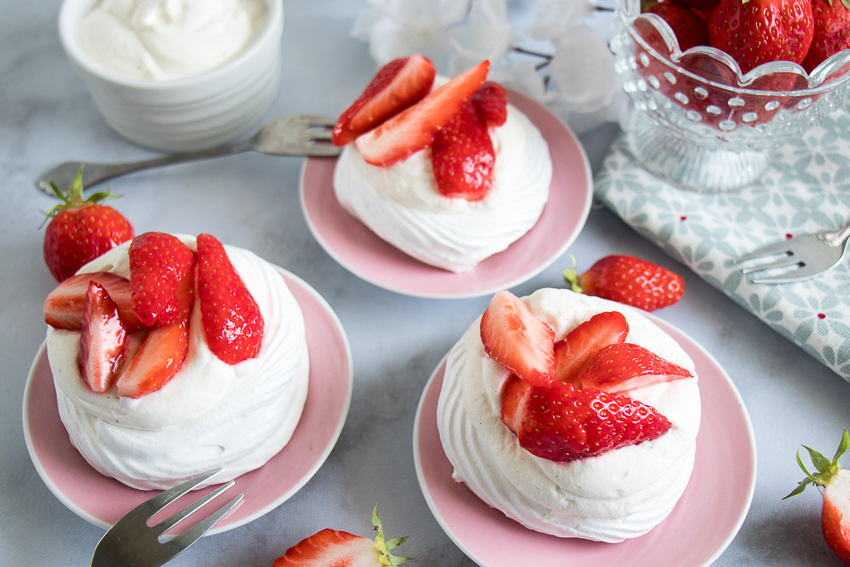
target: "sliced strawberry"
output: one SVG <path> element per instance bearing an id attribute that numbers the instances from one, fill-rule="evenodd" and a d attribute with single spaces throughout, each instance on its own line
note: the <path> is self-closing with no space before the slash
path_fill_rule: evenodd
<path id="1" fill-rule="evenodd" d="M 481 337 L 486 353 L 504 367 L 522 379 L 534 385 L 545 385 L 552 381 L 554 365 L 554 345 L 555 333 L 547 324 L 536 317 L 531 311 L 526 302 L 507 291 L 500 291 L 495 294 L 481 319 L 480 326 Z"/>
<path id="2" fill-rule="evenodd" d="M 183 365 L 188 350 L 189 336 L 187 319 L 169 326 L 152 328 L 144 341 L 119 378 L 117 384 L 119 396 L 137 398 L 158 390 L 174 377 Z"/>
<path id="3" fill-rule="evenodd" d="M 354 141 L 360 135 L 378 126 L 388 119 L 424 98 L 430 92 L 437 71 L 429 59 L 417 54 L 407 58 L 393 60 L 382 67 L 358 99 L 342 113 L 334 129 L 332 141 L 335 146 L 343 146 Z"/>
<path id="4" fill-rule="evenodd" d="M 589 361 L 580 378 L 582 388 L 593 388 L 609 392 L 623 392 L 693 376 L 687 370 L 635 344 L 625 343 L 607 346 L 598 351 Z"/>
<path id="5" fill-rule="evenodd" d="M 496 127 L 504 125 L 507 118 L 507 94 L 504 88 L 497 83 L 490 81 L 486 81 L 472 97 L 471 100 L 478 114 L 487 126 L 491 126 Z"/>
<path id="6" fill-rule="evenodd" d="M 555 344 L 555 366 L 554 379 L 560 382 L 570 383 L 578 388 L 582 387 L 581 374 L 588 361 L 601 348 L 609 345 L 623 343 L 629 331 L 628 323 L 621 313 L 613 311 L 600 313 L 576 327 L 562 340 Z"/>
<path id="7" fill-rule="evenodd" d="M 90 282 L 94 281 L 104 287 L 112 300 L 116 303 L 119 315 L 128 332 L 134 332 L 144 327 L 131 305 L 131 288 L 130 281 L 113 273 L 103 272 L 94 272 L 75 275 L 63 281 L 48 295 L 42 309 L 45 315 L 45 322 L 56 329 L 75 330 L 80 330 L 82 326 L 83 309 L 86 295 Z"/>
<path id="8" fill-rule="evenodd" d="M 518 391 L 509 383 L 505 391 L 519 398 L 509 402 L 517 408 L 509 421 L 517 427 L 517 437 L 520 445 L 535 456 L 556 462 L 566 462 L 598 456 L 612 450 L 659 438 L 671 428 L 669 420 L 652 407 L 622 395 L 608 393 L 593 389 L 576 390 L 571 384 L 553 382 L 548 386 L 530 386 Z M 503 417 L 505 408 L 503 399 Z"/>
<path id="9" fill-rule="evenodd" d="M 493 171 L 495 164 L 495 151 L 486 125 L 476 112 L 472 102 L 466 102 L 452 119 L 436 135 L 433 142 L 431 158 L 437 188 L 442 195 L 451 198 L 461 198 L 471 201 L 481 200 L 491 192 L 493 184 Z"/>
<path id="10" fill-rule="evenodd" d="M 120 318 L 118 308 L 104 286 L 92 280 L 88 285 L 83 307 L 79 353 L 78 360 L 82 376 L 93 392 L 105 392 L 113 386 L 124 361 L 127 348 L 128 333 Z"/>
<path id="11" fill-rule="evenodd" d="M 129 256 L 132 292 L 131 297 L 132 305 L 140 320 L 147 326 L 167 326 L 186 318 L 187 298 L 178 299 L 177 291 L 182 280 L 193 272 L 194 260 L 194 253 L 176 237 L 165 233 L 149 232 L 135 237 L 129 249 Z M 181 288 L 185 297 L 185 285 Z"/>
<path id="12" fill-rule="evenodd" d="M 347 532 L 325 529 L 303 540 L 286 551 L 285 555 L 275 560 L 272 567 L 389 567 L 401 564 L 410 559 L 399 556 L 394 556 L 389 552 L 405 542 L 407 537 L 385 540 L 381 522 L 374 509 L 373 514 L 373 523 L 379 533 L 374 540 L 351 534 Z"/>
<path id="13" fill-rule="evenodd" d="M 197 237 L 198 258 L 196 282 L 204 329 L 209 349 L 221 360 L 232 365 L 258 356 L 262 343 L 264 328 L 264 321 L 259 307 L 230 261 L 222 244 L 211 235 L 202 234 Z"/>
<path id="14" fill-rule="evenodd" d="M 525 405 L 528 398 L 528 390 L 533 386 L 529 383 L 520 379 L 515 375 L 511 375 L 505 385 L 502 397 L 501 416 L 501 420 L 512 432 L 516 433 L 520 427 L 525 414 Z"/>
<path id="15" fill-rule="evenodd" d="M 486 60 L 475 67 L 459 75 L 443 86 L 433 91 L 417 103 L 391 118 L 378 127 L 359 137 L 354 143 L 366 162 L 377 166 L 388 167 L 429 146 L 437 133 L 458 111 L 483 83 L 489 71 L 490 63 Z"/>

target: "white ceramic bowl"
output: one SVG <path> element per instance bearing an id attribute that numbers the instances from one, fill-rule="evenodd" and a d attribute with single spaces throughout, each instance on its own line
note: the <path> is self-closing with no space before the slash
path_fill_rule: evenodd
<path id="1" fill-rule="evenodd" d="M 227 142 L 250 130 L 271 105 L 278 91 L 280 79 L 280 43 L 284 20 L 282 0 L 266 0 L 268 11 L 266 25 L 256 40 L 244 51 L 224 65 L 200 74 L 179 79 L 160 81 L 129 78 L 107 70 L 94 63 L 82 50 L 77 40 L 77 29 L 81 20 L 91 8 L 95 0 L 64 0 L 59 15 L 59 33 L 63 47 L 76 71 L 83 79 L 97 107 L 110 127 L 125 138 L 139 145 L 164 152 L 185 152 L 211 148 Z"/>

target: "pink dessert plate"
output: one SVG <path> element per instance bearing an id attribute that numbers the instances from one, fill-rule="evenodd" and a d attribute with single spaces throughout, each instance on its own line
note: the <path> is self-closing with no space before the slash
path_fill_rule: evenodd
<path id="1" fill-rule="evenodd" d="M 266 514 L 294 495 L 319 469 L 336 443 L 348 413 L 353 385 L 353 372 L 349 345 L 339 320 L 324 299 L 304 281 L 285 270 L 277 268 L 303 311 L 310 359 L 310 379 L 308 395 L 300 421 L 288 445 L 262 467 L 237 478 L 236 483 L 226 494 L 245 493 L 243 503 L 220 522 L 209 534 L 220 533 L 243 525 Z M 28 451 L 38 473 L 50 491 L 73 512 L 93 524 L 106 529 L 137 505 L 158 492 L 136 490 L 101 474 L 89 465 L 72 445 L 59 416 L 54 383 L 43 344 L 32 366 L 26 385 L 23 406 L 23 423 Z M 172 505 L 176 509 L 195 500 L 209 488 L 185 496 Z"/>
<path id="2" fill-rule="evenodd" d="M 413 438 L 415 467 L 422 492 L 433 514 L 445 532 L 466 555 L 482 567 L 514 567 L 518 565 L 588 567 L 604 565 L 652 565 L 656 567 L 708 566 L 726 549 L 741 527 L 752 501 L 756 475 L 756 450 L 752 427 L 742 399 L 729 377 L 712 357 L 690 337 L 664 321 L 651 317 L 656 324 L 678 341 L 696 364 L 702 401 L 702 422 L 698 436 L 695 466 L 687 489 L 670 515 L 646 535 L 616 545 L 577 539 L 563 539 L 529 530 L 478 499 L 466 485 L 452 480 L 453 468 L 444 453 L 437 428 L 436 411 L 445 369 L 445 359 L 433 373 L 423 392 L 416 415 Z"/>
<path id="3" fill-rule="evenodd" d="M 388 290 L 416 297 L 443 299 L 478 297 L 516 286 L 535 276 L 563 254 L 576 238 L 586 222 L 592 199 L 592 175 L 584 150 L 575 135 L 551 112 L 533 100 L 509 90 L 509 101 L 524 113 L 540 130 L 549 147 L 554 167 L 549 200 L 538 222 L 531 230 L 505 250 L 486 259 L 470 271 L 457 274 L 424 264 L 400 251 L 377 236 L 340 206 L 334 194 L 333 177 L 336 159 L 312 158 L 306 160 L 301 176 L 301 203 L 308 226 L 319 243 L 332 258 L 361 279 Z"/>

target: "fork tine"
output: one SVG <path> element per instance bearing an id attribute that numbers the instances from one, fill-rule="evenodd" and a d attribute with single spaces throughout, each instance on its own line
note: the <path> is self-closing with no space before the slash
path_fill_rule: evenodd
<path id="1" fill-rule="evenodd" d="M 155 529 L 159 529 L 161 534 L 166 532 L 178 524 L 190 515 L 227 490 L 235 484 L 234 479 L 219 487 L 205 496 L 192 503 L 155 526 Z"/>
<path id="2" fill-rule="evenodd" d="M 802 261 L 792 255 L 787 256 L 787 257 L 771 263 L 763 264 L 742 269 L 742 273 L 747 274 L 755 272 L 759 272 L 798 265 L 801 266 L 805 264 Z"/>
<path id="3" fill-rule="evenodd" d="M 164 492 L 153 498 L 141 504 L 128 515 L 135 513 L 138 510 L 148 510 L 153 512 L 146 518 L 149 519 L 168 505 L 201 484 L 224 471 L 223 467 L 189 480 Z"/>
<path id="4" fill-rule="evenodd" d="M 333 131 L 330 129 L 318 129 L 314 130 L 312 128 L 309 132 L 311 140 L 318 140 L 329 141 L 332 139 Z"/>
<path id="5" fill-rule="evenodd" d="M 185 532 L 168 541 L 167 545 L 172 548 L 176 548 L 178 554 L 193 544 L 212 528 L 230 512 L 244 498 L 244 494 L 240 494 L 206 518 Z"/>
<path id="6" fill-rule="evenodd" d="M 790 283 L 809 279 L 822 274 L 833 268 L 831 267 L 824 270 L 815 266 L 807 265 L 803 265 L 798 269 L 771 277 L 761 277 L 757 275 L 752 279 L 752 283 Z"/>
<path id="7" fill-rule="evenodd" d="M 782 241 L 762 247 L 747 254 L 742 255 L 737 258 L 732 260 L 732 263 L 735 264 L 763 257 L 773 256 L 780 254 L 787 254 L 791 253 L 790 247 L 790 243 L 787 241 Z"/>

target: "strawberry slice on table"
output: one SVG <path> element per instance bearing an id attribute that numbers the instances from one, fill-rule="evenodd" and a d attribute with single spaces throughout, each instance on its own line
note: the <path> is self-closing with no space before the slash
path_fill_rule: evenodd
<path id="1" fill-rule="evenodd" d="M 372 165 L 388 167 L 431 145 L 437 132 L 447 124 L 460 108 L 482 85 L 489 71 L 490 63 L 486 60 L 471 69 L 459 75 L 441 87 L 433 91 L 417 103 L 391 118 L 376 128 L 357 138 L 354 144 L 366 162 Z"/>
<path id="2" fill-rule="evenodd" d="M 85 199 L 83 198 L 82 167 L 72 182 L 67 198 L 51 180 L 51 189 L 62 202 L 48 211 L 47 216 L 50 221 L 45 231 L 43 250 L 44 259 L 52 275 L 60 282 L 72 276 L 85 264 L 122 243 L 133 238 L 135 232 L 130 222 L 114 208 L 100 204 L 102 200 L 118 197 L 108 191 L 96 193 Z"/>
<path id="3" fill-rule="evenodd" d="M 382 524 L 374 507 L 372 520 L 378 534 L 374 540 L 341 531 L 325 529 L 303 540 L 287 550 L 284 555 L 275 560 L 272 567 L 392 567 L 409 560 L 409 558 L 393 556 L 390 552 L 405 542 L 407 537 L 385 540 Z"/>
<path id="4" fill-rule="evenodd" d="M 486 81 L 471 98 L 471 102 L 475 107 L 476 111 L 487 126 L 499 127 L 505 124 L 507 117 L 507 94 L 505 89 L 497 83 L 490 81 Z"/>
<path id="5" fill-rule="evenodd" d="M 45 315 L 45 322 L 54 328 L 68 330 L 80 330 L 82 326 L 83 310 L 90 281 L 94 281 L 103 287 L 117 306 L 119 316 L 127 331 L 132 333 L 145 327 L 139 320 L 131 305 L 131 285 L 128 279 L 109 272 L 95 272 L 75 275 L 61 282 L 47 297 L 42 309 Z"/>
<path id="6" fill-rule="evenodd" d="M 575 269 L 575 257 L 572 267 L 564 271 L 564 277 L 571 285 L 572 291 L 611 300 L 648 311 L 659 309 L 676 303 L 684 294 L 684 281 L 679 275 L 658 265 L 627 255 L 611 255 L 598 260 L 590 269 L 579 276 Z"/>
<path id="7" fill-rule="evenodd" d="M 579 389 L 582 385 L 581 373 L 594 354 L 602 348 L 610 345 L 623 343 L 629 331 L 629 326 L 624 316 L 620 312 L 612 311 L 597 314 L 570 331 L 564 339 L 555 344 L 555 356 L 554 379 L 559 382 L 572 384 Z"/>
<path id="8" fill-rule="evenodd" d="M 186 319 L 168 326 L 152 328 L 133 357 L 119 377 L 117 384 L 119 397 L 138 398 L 160 389 L 174 377 L 183 365 L 188 350 L 189 338 L 189 321 Z"/>
<path id="9" fill-rule="evenodd" d="M 573 385 L 553 382 L 548 386 L 523 385 L 517 377 L 512 377 L 505 386 L 501 419 L 516 434 L 520 446 L 535 456 L 556 462 L 568 462 L 601 455 L 612 450 L 659 438 L 671 428 L 669 420 L 654 408 L 620 394 L 614 394 L 592 389 L 576 390 Z"/>
<path id="10" fill-rule="evenodd" d="M 409 57 L 393 60 L 382 67 L 358 99 L 341 114 L 333 132 L 332 143 L 337 146 L 343 146 L 354 141 L 360 135 L 378 126 L 388 119 L 424 98 L 430 91 L 434 81 L 436 70 L 430 60 L 418 54 Z"/>
<path id="11" fill-rule="evenodd" d="M 451 198 L 461 198 L 471 201 L 479 201 L 491 193 L 493 185 L 493 173 L 496 156 L 487 126 L 476 111 L 475 106 L 470 102 L 466 102 L 452 119 L 434 136 L 431 157 L 436 186 L 442 195 Z"/>
<path id="12" fill-rule="evenodd" d="M 797 462 L 807 476 L 785 499 L 800 493 L 812 483 L 822 489 L 823 503 L 821 518 L 822 533 L 827 543 L 832 550 L 846 565 L 850 566 L 850 470 L 840 468 L 839 460 L 850 447 L 850 436 L 845 428 L 839 447 L 832 460 L 827 459 L 823 454 L 805 446 L 817 471 L 812 475 L 803 464 L 798 449 Z"/>
<path id="13" fill-rule="evenodd" d="M 121 320 L 117 306 L 103 286 L 95 281 L 90 281 L 85 296 L 82 318 L 79 354 L 78 359 L 81 373 L 89 388 L 95 392 L 105 392 L 113 386 L 124 362 L 128 344 L 128 333 Z"/>
<path id="14" fill-rule="evenodd" d="M 196 282 L 205 334 L 209 348 L 220 360 L 232 365 L 258 356 L 262 343 L 264 328 L 264 321 L 259 307 L 230 261 L 222 244 L 209 234 L 202 234 L 197 237 L 197 251 L 198 256 Z"/>
<path id="15" fill-rule="evenodd" d="M 131 303 L 139 318 L 147 326 L 168 326 L 188 317 L 188 308 L 191 304 L 192 287 L 191 280 L 184 282 L 185 278 L 193 276 L 194 254 L 179 238 L 166 233 L 148 232 L 134 238 L 129 250 L 131 292 Z"/>
<path id="16" fill-rule="evenodd" d="M 500 291 L 495 294 L 480 320 L 480 334 L 486 353 L 501 365 L 520 378 L 534 385 L 545 385 L 553 381 L 554 363 L 554 345 L 555 333 L 547 324 L 536 317 L 531 311 L 526 302 L 507 291 Z"/>
<path id="17" fill-rule="evenodd" d="M 692 377 L 690 372 L 638 345 L 628 343 L 608 345 L 595 353 L 590 359 L 580 377 L 581 387 L 598 389 L 611 393 L 624 392 L 657 384 Z"/>
<path id="18" fill-rule="evenodd" d="M 814 22 L 813 40 L 801 65 L 810 73 L 824 60 L 838 52 L 850 48 L 850 0 L 811 0 Z"/>

